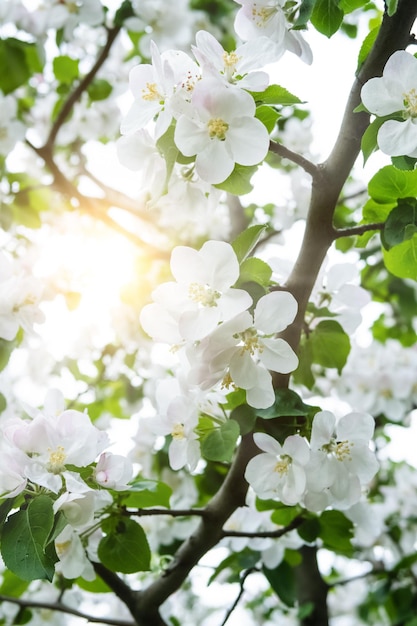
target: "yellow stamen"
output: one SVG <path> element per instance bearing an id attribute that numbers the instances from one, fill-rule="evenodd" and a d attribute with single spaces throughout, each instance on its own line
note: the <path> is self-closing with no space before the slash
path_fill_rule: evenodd
<path id="1" fill-rule="evenodd" d="M 193 301 L 207 307 L 213 307 L 217 306 L 217 301 L 221 295 L 218 291 L 212 289 L 206 285 L 201 284 L 196 282 L 189 285 L 189 298 Z"/>
<path id="2" fill-rule="evenodd" d="M 163 100 L 162 96 L 158 92 L 156 83 L 146 83 L 146 89 L 142 89 L 142 99 L 148 101 L 159 101 Z"/>
<path id="3" fill-rule="evenodd" d="M 225 121 L 220 118 L 214 118 L 209 121 L 207 125 L 209 133 L 210 138 L 216 138 L 222 141 L 224 141 L 226 137 L 226 133 L 229 127 Z"/>

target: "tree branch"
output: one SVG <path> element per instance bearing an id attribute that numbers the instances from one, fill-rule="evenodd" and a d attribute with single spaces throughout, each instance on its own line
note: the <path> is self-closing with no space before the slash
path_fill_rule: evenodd
<path id="1" fill-rule="evenodd" d="M 61 108 L 49 134 L 45 147 L 50 151 L 52 151 L 58 133 L 60 129 L 65 122 L 74 105 L 92 82 L 97 73 L 107 58 L 110 50 L 121 29 L 121 26 L 116 26 L 107 30 L 107 39 L 95 63 L 91 69 L 78 84 L 75 89 L 71 92 Z"/>
<path id="2" fill-rule="evenodd" d="M 320 170 L 318 166 L 307 159 L 301 155 L 287 148 L 283 144 L 271 140 L 270 143 L 269 150 L 275 154 L 283 158 L 287 158 L 289 160 L 298 165 L 314 178 L 320 174 Z"/>
<path id="3" fill-rule="evenodd" d="M 162 516 L 160 515 L 175 517 L 185 517 L 198 516 L 203 517 L 207 515 L 206 509 L 180 509 L 174 510 L 166 509 L 137 509 L 133 510 L 129 509 L 124 509 L 122 513 L 126 516 L 136 516 L 140 517 L 147 516 Z"/>
<path id="4" fill-rule="evenodd" d="M 240 589 L 238 594 L 234 602 L 227 612 L 221 626 L 225 626 L 230 617 L 234 611 L 237 607 L 245 591 L 244 586 L 245 582 L 249 575 L 253 573 L 259 571 L 254 567 L 243 572 L 243 573 L 240 579 Z"/>
<path id="5" fill-rule="evenodd" d="M 60 612 L 82 618 L 92 623 L 108 624 L 110 626 L 134 626 L 134 622 L 130 621 L 93 616 L 81 612 L 60 602 L 45 602 L 15 597 L 11 597 L 3 595 L 0 595 L 0 603 L 7 602 L 15 604 L 23 608 L 48 609 L 53 611 Z"/>

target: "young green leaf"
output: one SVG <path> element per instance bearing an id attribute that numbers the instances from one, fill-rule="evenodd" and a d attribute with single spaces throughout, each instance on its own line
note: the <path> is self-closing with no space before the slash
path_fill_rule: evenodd
<path id="1" fill-rule="evenodd" d="M 53 501 L 47 495 L 39 495 L 29 502 L 27 508 L 20 510 L 9 517 L 4 525 L 1 544 L 1 553 L 6 567 L 23 580 L 43 579 L 52 581 L 54 573 L 54 565 L 58 558 L 54 550 L 48 549 L 48 542 L 54 524 Z"/>
<path id="2" fill-rule="evenodd" d="M 343 10 L 340 8 L 338 0 L 316 0 L 311 16 L 311 22 L 316 29 L 318 31 L 329 38 L 334 34 L 335 34 L 341 25 L 343 20 L 344 14 Z"/>
<path id="3" fill-rule="evenodd" d="M 307 341 L 311 342 L 312 356 L 314 362 L 328 368 L 336 368 L 339 374 L 340 374 L 347 360 L 350 350 L 350 341 L 348 336 L 339 323 L 333 320 L 324 320 L 317 325 Z"/>
<path id="4" fill-rule="evenodd" d="M 129 574 L 141 571 L 148 571 L 150 568 L 150 561 L 151 555 L 149 545 L 143 528 L 137 523 L 130 518 L 122 519 L 118 518 L 107 520 L 107 524 L 103 524 L 103 530 L 107 533 L 101 540 L 98 547 L 98 556 L 103 565 L 112 571 Z"/>
<path id="5" fill-rule="evenodd" d="M 240 434 L 240 429 L 236 420 L 228 420 L 221 425 L 220 427 L 213 430 L 205 437 L 201 443 L 201 450 L 202 454 L 207 460 L 216 461 L 230 462 L 236 445 L 237 440 Z"/>
<path id="6" fill-rule="evenodd" d="M 241 232 L 231 243 L 238 260 L 240 264 L 246 259 L 258 242 L 260 238 L 267 228 L 263 225 L 254 225 Z"/>

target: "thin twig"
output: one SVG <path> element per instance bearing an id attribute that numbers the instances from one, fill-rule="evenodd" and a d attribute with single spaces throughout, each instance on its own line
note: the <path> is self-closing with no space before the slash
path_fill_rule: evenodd
<path id="1" fill-rule="evenodd" d="M 318 166 L 298 153 L 295 152 L 287 148 L 282 144 L 274 141 L 270 141 L 269 150 L 275 154 L 282 157 L 290 160 L 294 163 L 298 165 L 314 178 L 318 176 L 320 172 L 320 170 Z"/>
<path id="2" fill-rule="evenodd" d="M 297 515 L 291 523 L 284 527 L 273 531 L 246 532 L 238 531 L 227 531 L 227 530 L 223 532 L 223 537 L 234 537 L 257 538 L 279 538 L 300 526 L 304 519 L 302 515 Z"/>
<path id="3" fill-rule="evenodd" d="M 359 236 L 367 232 L 372 231 L 383 230 L 384 226 L 385 226 L 385 222 L 380 222 L 376 223 L 373 223 L 351 227 L 335 230 L 334 239 L 345 237 L 354 236 Z"/>
<path id="4" fill-rule="evenodd" d="M 220 626 L 225 626 L 225 625 L 233 612 L 235 610 L 241 599 L 245 590 L 244 589 L 244 584 L 249 575 L 255 572 L 260 571 L 255 567 L 253 567 L 243 572 L 240 581 L 240 589 L 238 594 L 232 606 L 228 610 L 224 619 Z"/>
<path id="5" fill-rule="evenodd" d="M 195 516 L 204 517 L 206 513 L 205 509 L 179 509 L 175 510 L 163 509 L 123 509 L 123 515 L 128 516 L 136 516 L 140 517 L 147 516 L 160 516 L 162 515 L 174 517 L 188 517 Z"/>
<path id="6" fill-rule="evenodd" d="M 91 69 L 78 84 L 75 89 L 71 92 L 61 108 L 49 134 L 45 147 L 51 151 L 54 145 L 59 130 L 66 120 L 76 102 L 78 101 L 82 94 L 92 82 L 97 73 L 107 58 L 110 50 L 120 30 L 120 26 L 115 27 L 107 30 L 107 40 L 100 53 L 95 63 Z"/>
<path id="7" fill-rule="evenodd" d="M 134 626 L 135 622 L 131 621 L 116 619 L 112 619 L 104 617 L 99 617 L 86 614 L 71 607 L 65 605 L 60 602 L 45 602 L 28 599 L 14 597 L 10 597 L 5 595 L 0 595 L 0 603 L 7 602 L 15 604 L 23 608 L 31 608 L 46 609 L 71 615 L 82 618 L 92 623 L 100 623 L 107 624 L 111 626 Z"/>

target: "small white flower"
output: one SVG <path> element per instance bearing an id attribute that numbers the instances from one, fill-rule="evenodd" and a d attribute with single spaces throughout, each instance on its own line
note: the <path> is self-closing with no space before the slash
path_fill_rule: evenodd
<path id="1" fill-rule="evenodd" d="M 314 417 L 310 442 L 311 450 L 311 458 L 307 468 L 308 486 L 308 493 L 306 497 L 306 504 L 309 509 L 318 510 L 329 503 L 340 508 L 348 508 L 360 500 L 362 490 L 361 487 L 369 482 L 377 472 L 378 464 L 374 454 L 369 447 L 369 442 L 373 435 L 374 429 L 374 420 L 371 415 L 364 413 L 350 413 L 341 418 L 337 423 L 334 414 L 328 411 L 320 411 Z"/>
<path id="2" fill-rule="evenodd" d="M 219 79 L 207 78 L 201 80 L 195 87 L 191 97 L 191 104 L 178 119 L 175 130 L 174 140 L 179 150 L 186 156 L 196 156 L 195 165 L 197 174 L 204 180 L 212 184 L 222 183 L 232 172 L 236 163 L 246 166 L 256 165 L 266 157 L 269 147 L 269 135 L 264 125 L 255 118 L 255 102 L 248 93 L 236 87 L 226 87 Z"/>
<path id="3" fill-rule="evenodd" d="M 207 241 L 199 251 L 186 246 L 179 246 L 174 249 L 171 256 L 171 271 L 177 282 L 164 283 L 155 289 L 152 295 L 156 303 L 145 306 L 141 313 L 141 323 L 145 331 L 151 336 L 172 343 L 180 343 L 184 340 L 200 340 L 214 330 L 219 323 L 233 317 L 248 308 L 253 301 L 246 291 L 232 287 L 239 277 L 239 265 L 235 252 L 229 243 L 218 241 Z"/>
<path id="4" fill-rule="evenodd" d="M 305 467 L 309 460 L 310 453 L 307 442 L 299 435 L 288 436 L 282 445 L 268 434 L 260 433 L 254 433 L 254 442 L 263 452 L 250 460 L 245 472 L 245 477 L 258 496 L 263 499 L 278 498 L 285 504 L 291 506 L 299 503 L 304 493 L 306 484 L 306 476 Z"/>
<path id="5" fill-rule="evenodd" d="M 194 55 L 203 69 L 203 75 L 209 75 L 222 78 L 226 84 L 238 84 L 242 88 L 254 91 L 264 91 L 269 83 L 269 75 L 265 72 L 256 70 L 261 67 L 276 60 L 272 43 L 267 37 L 261 37 L 254 41 L 248 42 L 230 52 L 226 52 L 214 36 L 205 31 L 199 31 L 196 35 L 196 47 L 192 47 Z"/>
<path id="6" fill-rule="evenodd" d="M 391 156 L 406 155 L 412 157 L 417 157 L 417 60 L 413 55 L 401 50 L 395 52 L 388 60 L 383 71 L 382 77 L 373 78 L 366 82 L 361 91 L 362 102 L 368 111 L 378 116 L 387 116 L 395 114 L 402 119 L 392 119 L 383 123 L 378 132 L 377 139 L 378 145 L 382 152 Z"/>

